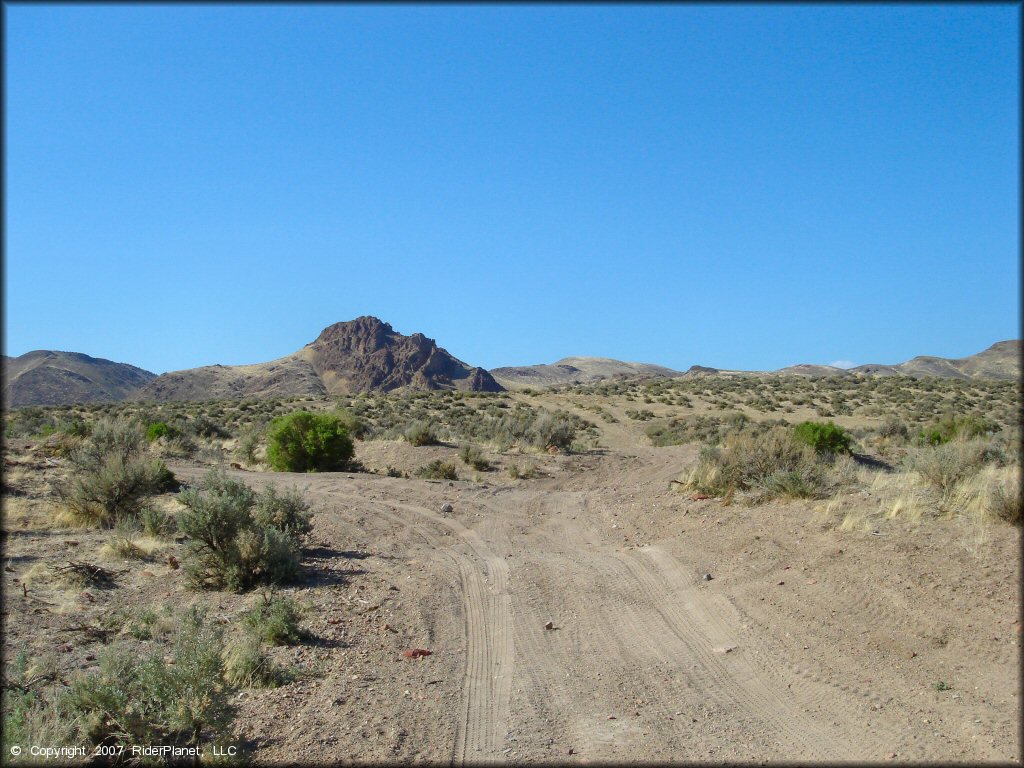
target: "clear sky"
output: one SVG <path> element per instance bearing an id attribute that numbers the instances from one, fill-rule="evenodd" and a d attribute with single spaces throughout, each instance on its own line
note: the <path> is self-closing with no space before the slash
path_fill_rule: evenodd
<path id="1" fill-rule="evenodd" d="M 1020 5 L 413 5 L 6 5 L 4 339 L 9 356 L 40 348 L 79 351 L 161 372 L 202 365 L 260 362 L 294 352 L 332 323 L 370 313 L 404 333 L 423 332 L 459 358 L 489 368 L 589 355 L 667 364 L 768 370 L 799 362 L 897 363 L 921 353 L 958 358 L 1019 335 Z"/>

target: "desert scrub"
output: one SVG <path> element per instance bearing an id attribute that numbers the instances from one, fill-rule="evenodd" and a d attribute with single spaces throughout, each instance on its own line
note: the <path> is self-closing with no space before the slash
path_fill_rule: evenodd
<path id="1" fill-rule="evenodd" d="M 436 431 L 432 424 L 420 420 L 409 425 L 404 431 L 403 436 L 409 444 L 417 447 L 438 444 L 438 437 Z"/>
<path id="2" fill-rule="evenodd" d="M 300 642 L 304 636 L 298 624 L 302 613 L 295 599 L 265 592 L 256 607 L 245 613 L 243 617 L 244 624 L 258 637 L 264 642 L 271 645 L 292 645 Z"/>
<path id="3" fill-rule="evenodd" d="M 904 460 L 905 469 L 917 472 L 920 476 L 939 492 L 945 494 L 953 491 L 955 487 L 977 474 L 986 463 L 1004 463 L 1002 453 L 984 441 L 959 439 L 936 445 L 917 446 L 909 450 Z"/>
<path id="4" fill-rule="evenodd" d="M 936 446 L 947 443 L 957 438 L 971 438 L 982 437 L 998 430 L 998 426 L 983 419 L 973 416 L 947 416 L 926 427 L 916 435 L 915 442 L 920 445 L 926 444 Z"/>
<path id="5" fill-rule="evenodd" d="M 806 421 L 796 425 L 793 429 L 793 435 L 797 441 L 810 446 L 819 454 L 849 454 L 851 450 L 851 435 L 833 422 L 823 422 Z"/>
<path id="6" fill-rule="evenodd" d="M 744 429 L 727 435 L 720 447 L 706 446 L 701 450 L 697 463 L 687 476 L 683 485 L 693 490 L 717 496 L 743 491 L 759 491 L 758 501 L 777 496 L 813 497 L 822 495 L 828 487 L 823 466 L 812 448 L 799 442 L 785 428 L 775 428 L 760 436 Z"/>
<path id="7" fill-rule="evenodd" d="M 343 471 L 354 455 L 353 443 L 340 417 L 329 414 L 317 414 L 306 411 L 297 411 L 276 419 L 270 425 L 267 435 L 267 461 L 273 469 L 280 471 L 300 472 L 321 471 Z"/>
<path id="8" fill-rule="evenodd" d="M 416 476 L 427 479 L 448 480 L 458 480 L 457 471 L 455 465 L 444 461 L 440 459 L 436 459 L 429 464 L 419 468 L 415 473 Z"/>
<path id="9" fill-rule="evenodd" d="M 144 506 L 139 514 L 138 521 L 143 533 L 147 536 L 158 539 L 167 537 L 174 531 L 176 526 L 170 516 L 166 513 L 152 506 Z"/>
<path id="10" fill-rule="evenodd" d="M 465 444 L 460 447 L 459 456 L 462 461 L 479 471 L 488 471 L 492 469 L 491 463 L 487 460 L 482 451 L 478 446 L 471 444 Z"/>
<path id="11" fill-rule="evenodd" d="M 250 688 L 272 688 L 286 683 L 290 680 L 285 670 L 277 666 L 271 658 L 263 642 L 256 634 L 242 630 L 225 645 L 223 653 L 224 673 L 225 679 L 234 686 Z"/>
<path id="12" fill-rule="evenodd" d="M 291 493 L 281 497 L 269 488 L 259 495 L 243 483 L 226 477 L 222 471 L 214 470 L 207 474 L 199 486 L 187 489 L 178 496 L 184 508 L 178 515 L 179 528 L 189 539 L 184 565 L 189 585 L 194 588 L 208 587 L 240 592 L 259 584 L 285 583 L 297 577 L 302 536 L 309 530 L 309 512 L 304 502 Z"/>
<path id="13" fill-rule="evenodd" d="M 513 479 L 532 479 L 537 476 L 536 465 L 532 462 L 526 462 L 522 468 L 516 463 L 509 464 L 508 471 L 509 476 Z"/>
<path id="14" fill-rule="evenodd" d="M 105 648 L 100 655 L 98 672 L 81 675 L 73 680 L 67 691 L 54 704 L 75 730 L 78 737 L 91 744 L 138 745 L 181 745 L 207 742 L 226 733 L 233 714 L 224 677 L 222 632 L 206 621 L 204 612 L 193 607 L 184 617 L 176 633 L 170 664 L 165 659 L 165 651 L 159 650 L 146 657 L 139 656 L 131 645 L 119 642 Z"/>
<path id="15" fill-rule="evenodd" d="M 8 745 L 47 744 L 67 744 L 73 737 L 71 725 L 53 705 L 53 696 L 46 696 L 44 684 L 53 681 L 57 675 L 56 665 L 46 665 L 50 668 L 42 668 L 38 659 L 30 659 L 28 652 L 23 649 L 5 668 L 3 703 L 3 744 Z"/>
<path id="16" fill-rule="evenodd" d="M 136 517 L 140 512 L 142 501 L 146 496 L 174 489 L 178 485 L 173 475 L 161 461 L 146 458 L 144 454 L 146 442 L 141 424 L 137 421 L 104 419 L 95 425 L 90 436 L 68 457 L 73 471 L 69 478 L 56 484 L 55 490 L 72 518 L 77 522 L 96 526 L 111 527 L 123 519 Z"/>

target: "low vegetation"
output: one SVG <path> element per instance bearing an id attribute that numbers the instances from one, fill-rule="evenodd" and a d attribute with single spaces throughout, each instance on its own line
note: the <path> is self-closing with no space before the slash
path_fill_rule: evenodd
<path id="1" fill-rule="evenodd" d="M 281 584 L 293 580 L 298 574 L 301 542 L 311 526 L 308 507 L 295 490 L 280 496 L 270 487 L 258 494 L 241 482 L 227 477 L 222 471 L 214 470 L 209 473 L 197 487 L 185 489 L 178 497 L 184 508 L 178 515 L 179 530 L 188 537 L 188 554 L 184 564 L 190 585 L 196 588 L 210 588 L 243 591 L 259 584 Z"/>
<path id="2" fill-rule="evenodd" d="M 343 421 L 339 416 L 332 414 L 317 414 L 302 410 L 277 418 L 270 425 L 267 435 L 267 460 L 271 468 L 279 471 L 300 472 L 323 471 L 340 471 L 346 469 L 354 454 L 353 444 Z"/>
<path id="3" fill-rule="evenodd" d="M 177 484 L 173 475 L 160 460 L 147 457 L 145 434 L 140 423 L 130 419 L 102 419 L 92 428 L 91 433 L 67 458 L 73 469 L 70 476 L 54 488 L 74 522 L 94 526 L 111 527 L 123 520 L 136 518 L 140 514 L 145 497 L 175 488 Z"/>

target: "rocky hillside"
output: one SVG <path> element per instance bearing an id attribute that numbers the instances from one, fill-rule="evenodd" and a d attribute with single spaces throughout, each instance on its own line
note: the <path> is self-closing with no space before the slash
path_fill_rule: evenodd
<path id="1" fill-rule="evenodd" d="M 495 368 L 490 372 L 498 382 L 507 388 L 548 387 L 629 378 L 669 378 L 683 375 L 678 371 L 653 364 L 625 362 L 613 359 L 594 357 L 566 357 L 552 364 Z"/>
<path id="2" fill-rule="evenodd" d="M 75 403 L 106 402 L 123 400 L 155 377 L 153 373 L 130 365 L 72 352 L 36 350 L 17 357 L 4 356 L 2 372 L 4 406 L 9 408 L 36 405 L 59 405 Z"/>
<path id="3" fill-rule="evenodd" d="M 352 321 L 337 323 L 323 330 L 316 340 L 293 354 L 270 362 L 243 366 L 210 366 L 162 374 L 135 394 L 134 399 L 164 401 L 282 397 L 301 395 L 336 395 L 356 392 L 406 390 L 436 390 L 501 391 L 501 387 L 485 370 L 467 365 L 420 333 L 404 336 L 376 317 L 361 317 Z"/>

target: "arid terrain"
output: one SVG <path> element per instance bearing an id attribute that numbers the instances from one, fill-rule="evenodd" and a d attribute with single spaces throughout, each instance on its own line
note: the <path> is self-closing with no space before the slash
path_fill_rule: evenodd
<path id="1" fill-rule="evenodd" d="M 278 589 L 301 607 L 302 642 L 269 648 L 270 660 L 287 674 L 275 685 L 236 685 L 229 690 L 233 719 L 215 743 L 236 746 L 253 762 L 476 762 L 1019 761 L 1020 527 L 974 514 L 971 503 L 932 508 L 899 482 L 898 462 L 862 452 L 828 494 L 754 501 L 694 492 L 685 483 L 701 449 L 697 438 L 665 440 L 680 420 L 744 414 L 755 421 L 768 415 L 745 403 L 765 398 L 765 383 L 729 391 L 692 379 L 509 393 L 442 393 L 244 403 L 93 406 L 28 412 L 41 422 L 151 409 L 148 418 L 218 421 L 224 429 L 185 451 L 154 443 L 179 481 L 196 485 L 214 465 L 252 487 L 298 488 L 315 512 L 298 579 Z M 45 701 L 78 676 L 93 674 L 104 647 L 122 641 L 145 652 L 164 643 L 157 631 L 138 631 L 140 611 L 170 621 L 199 603 L 229 635 L 265 592 L 191 590 L 178 563 L 188 558 L 185 536 L 135 534 L 131 556 L 111 549 L 112 530 L 68 525 L 51 488 L 69 470 L 58 431 L 47 437 L 9 437 L 4 448 L 4 651 L 8 664 L 24 649 L 34 661 L 17 683 L 40 693 L 33 716 L 45 721 Z M 240 437 L 259 409 L 328 411 L 339 406 L 360 415 L 368 432 L 356 445 L 357 471 L 304 474 L 266 471 L 258 449 L 241 459 Z M 541 450 L 480 439 L 487 465 L 475 471 L 459 460 L 459 435 L 481 427 L 486 414 L 560 412 L 580 420 L 572 448 Z M 945 382 L 932 409 L 976 401 L 1005 426 L 1011 425 L 1020 399 L 1010 384 Z M 910 406 L 869 390 L 860 406 L 874 416 L 835 416 L 860 436 L 858 447 L 879 446 L 871 430 L 892 410 L 910 412 Z M 780 379 L 800 404 L 787 419 L 814 418 L 832 380 Z M 388 428 L 421 417 L 436 426 L 437 442 L 416 446 Z M 458 480 L 430 480 L 414 475 L 435 458 L 458 466 Z M 99 565 L 110 582 L 69 579 L 69 563 Z M 176 493 L 164 493 L 152 503 L 173 517 L 182 509 Z M 914 394 L 908 379 L 903 387 L 918 408 L 933 384 Z M 19 732 L 48 733 L 45 722 Z M 431 651 L 419 659 L 404 655 L 415 648 Z M 716 398 L 732 398 L 724 414 Z"/>

